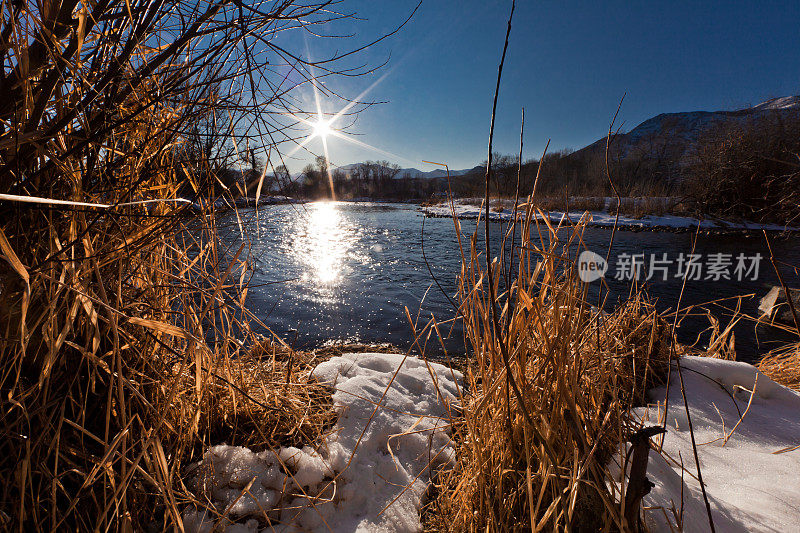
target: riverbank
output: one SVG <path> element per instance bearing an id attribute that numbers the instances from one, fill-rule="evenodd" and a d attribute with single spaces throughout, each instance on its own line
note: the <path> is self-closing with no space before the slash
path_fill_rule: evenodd
<path id="1" fill-rule="evenodd" d="M 302 360 L 317 361 L 307 376 L 308 383 L 319 383 L 331 398 L 335 416 L 308 445 L 247 447 L 220 443 L 206 448 L 201 460 L 183 468 L 184 481 L 196 499 L 181 510 L 184 527 L 190 532 L 376 531 L 409 533 L 449 531 L 479 508 L 460 499 L 489 484 L 514 481 L 540 487 L 540 480 L 525 473 L 537 462 L 523 457 L 533 449 L 497 447 L 505 440 L 506 415 L 493 410 L 511 408 L 494 375 L 481 366 L 481 358 L 463 363 L 466 373 L 383 347 L 381 353 L 365 351 L 373 347 L 344 345 L 301 355 Z M 633 485 L 628 448 L 625 439 L 645 427 L 666 426 L 666 437 L 653 439 L 644 473 L 655 486 L 644 498 L 642 516 L 650 531 L 705 530 L 708 518 L 693 457 L 694 438 L 713 521 L 718 531 L 785 531 L 800 518 L 800 511 L 789 503 L 800 497 L 800 483 L 793 474 L 800 466 L 800 394 L 780 385 L 749 364 L 718 358 L 717 352 L 704 352 L 702 358 L 679 346 L 670 371 L 671 388 L 666 388 L 665 346 L 653 331 L 664 333 L 658 321 L 641 321 L 630 308 L 609 318 L 612 334 L 635 353 L 645 354 L 643 339 L 656 342 L 650 368 L 638 380 L 627 365 L 584 369 L 594 376 L 579 390 L 571 387 L 564 390 L 579 407 L 574 423 L 548 425 L 572 437 L 551 439 L 552 452 L 566 460 L 575 453 L 584 454 L 610 485 L 606 505 L 619 506 L 618 527 L 628 532 L 636 527 L 626 521 L 624 504 Z M 591 424 L 582 409 L 583 398 L 622 393 L 628 386 L 635 389 L 633 406 L 610 415 L 626 404 L 612 404 Z M 475 445 L 481 446 L 483 460 L 522 457 L 522 467 L 507 465 L 503 477 L 473 478 Z M 599 521 L 593 492 L 580 491 L 574 504 L 574 525 Z M 503 519 L 506 524 L 526 524 L 535 517 L 514 506 Z M 549 376 L 540 383 L 547 385 L 544 406 L 551 410 L 560 393 Z M 477 417 L 493 421 L 477 441 L 469 429 Z M 609 449 L 607 440 L 618 423 L 624 437 Z M 591 362 L 594 348 L 580 352 L 580 368 Z M 561 474 L 562 483 L 576 483 L 581 478 Z M 598 387 L 595 372 L 611 372 Z M 551 509 L 559 509 L 558 500 L 547 500 Z M 608 379 L 625 383 L 608 389 Z M 687 414 L 682 395 L 690 401 Z M 538 511 L 535 521 L 547 520 Z"/>
<path id="2" fill-rule="evenodd" d="M 786 225 L 759 223 L 747 221 L 729 221 L 712 217 L 702 219 L 663 212 L 667 205 L 662 198 L 644 199 L 643 206 L 631 205 L 629 211 L 636 211 L 637 215 L 625 214 L 615 215 L 609 203 L 609 198 L 576 199 L 575 204 L 603 205 L 603 209 L 571 210 L 545 210 L 535 213 L 536 220 L 547 220 L 554 224 L 573 226 L 583 222 L 587 227 L 606 228 L 616 228 L 623 231 L 667 231 L 677 233 L 693 233 L 697 231 L 707 235 L 720 235 L 745 234 L 764 231 L 775 233 L 800 233 L 800 227 Z M 419 205 L 419 210 L 427 216 L 434 218 L 450 218 L 454 215 L 460 219 L 476 220 L 486 218 L 486 213 L 479 199 L 455 199 L 452 205 L 448 202 L 432 204 L 428 202 L 362 198 L 353 198 L 338 201 L 355 204 L 396 204 Z M 293 204 L 308 204 L 316 201 L 283 196 L 263 196 L 256 202 L 255 198 L 239 198 L 232 202 L 221 198 L 213 203 L 216 210 L 262 206 Z M 514 215 L 513 201 L 500 199 L 492 201 L 489 214 L 490 221 L 501 222 L 510 221 Z M 202 212 L 204 208 L 203 202 L 193 202 L 193 209 L 197 212 Z M 519 206 L 517 213 L 519 221 L 525 217 L 524 206 Z M 647 205 L 659 207 L 653 210 L 662 214 L 646 214 Z"/>
<path id="3" fill-rule="evenodd" d="M 604 210 L 578 211 L 580 210 L 564 211 L 551 210 L 534 213 L 537 220 L 547 220 L 552 223 L 571 226 L 582 222 L 588 227 L 609 228 L 615 227 L 620 230 L 631 231 L 667 231 L 679 233 L 700 231 L 705 234 L 727 234 L 748 233 L 764 231 L 775 232 L 800 232 L 800 227 L 766 224 L 743 221 L 735 222 L 712 218 L 700 220 L 692 217 L 664 214 L 658 215 L 646 214 L 638 217 L 622 215 L 618 217 L 612 212 Z M 486 215 L 485 208 L 473 199 L 456 199 L 452 204 L 445 202 L 434 205 L 423 206 L 419 209 L 427 216 L 449 218 L 454 215 L 460 219 L 483 219 Z M 510 221 L 514 215 L 513 201 L 493 200 L 490 206 L 489 217 L 491 221 Z M 525 207 L 521 205 L 517 212 L 518 219 L 525 218 Z"/>
<path id="4" fill-rule="evenodd" d="M 225 198 L 217 198 L 213 203 L 209 200 L 195 200 L 191 201 L 192 210 L 199 213 L 202 212 L 213 204 L 214 209 L 218 211 L 232 209 L 239 207 L 250 207 L 276 205 L 297 204 L 303 204 L 309 201 L 282 195 L 266 195 L 259 197 L 257 202 L 255 197 L 240 197 L 233 200 Z"/>

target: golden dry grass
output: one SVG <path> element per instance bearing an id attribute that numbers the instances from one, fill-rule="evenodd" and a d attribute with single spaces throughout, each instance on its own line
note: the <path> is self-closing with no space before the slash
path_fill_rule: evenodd
<path id="1" fill-rule="evenodd" d="M 152 80 L 130 94 L 118 112 L 137 117 L 115 124 L 112 135 L 89 140 L 87 152 L 69 150 L 82 139 L 71 138 L 67 129 L 38 146 L 40 178 L 26 182 L 20 192 L 46 198 L 45 203 L 3 203 L 0 239 L 2 264 L 0 298 L 0 385 L 3 422 L 0 428 L 0 520 L 4 529 L 32 531 L 68 530 L 140 530 L 148 524 L 161 523 L 165 529 L 181 528 L 180 504 L 193 498 L 180 481 L 181 468 L 207 445 L 224 440 L 252 446 L 313 441 L 318 430 L 331 419 L 330 400 L 317 385 L 307 383 L 310 362 L 298 360 L 289 374 L 286 360 L 250 356 L 246 347 L 256 342 L 243 306 L 247 249 L 226 250 L 217 237 L 213 210 L 196 217 L 183 217 L 183 204 L 173 201 L 194 171 L 179 164 L 174 131 L 182 117 L 181 104 L 150 106 Z M 48 207 L 49 198 L 113 207 Z M 92 181 L 83 174 L 83 167 L 95 156 L 104 164 Z M 1 152 L 4 165 L 15 153 Z M 33 75 L 27 81 L 33 91 L 38 81 Z M 5 180 L 5 188 L 19 185 Z"/>
<path id="2" fill-rule="evenodd" d="M 686 354 L 735 360 L 734 325 L 744 318 L 737 304 L 733 318 L 724 326 L 705 308 L 659 313 L 643 293 L 633 293 L 610 313 L 601 312 L 587 301 L 587 285 L 577 278 L 573 244 L 582 242 L 583 225 L 555 229 L 548 221 L 536 222 L 529 198 L 524 220 L 508 226 L 505 241 L 521 226 L 520 249 L 492 260 L 492 277 L 485 266 L 485 251 L 477 249 L 477 234 L 463 247 L 459 294 L 460 311 L 474 358 L 466 362 L 463 419 L 453 422 L 457 452 L 457 466 L 440 474 L 424 512 L 425 531 L 641 531 L 640 509 L 625 509 L 627 482 L 610 463 L 628 464 L 627 443 L 641 423 L 630 418 L 630 408 L 646 404 L 646 391 L 666 379 L 670 360 Z M 767 355 L 757 367 L 777 382 L 800 390 L 800 344 L 795 343 Z M 691 313 L 709 320 L 707 348 L 677 344 L 672 326 Z"/>
<path id="3" fill-rule="evenodd" d="M 671 328 L 648 301 L 637 294 L 612 314 L 601 313 L 586 301 L 586 285 L 576 278 L 573 259 L 566 255 L 564 245 L 580 239 L 583 225 L 564 231 L 532 224 L 533 209 L 529 207 L 522 231 L 521 245 L 510 295 L 501 295 L 500 329 L 493 321 L 487 277 L 474 237 L 465 252 L 460 281 L 461 310 L 474 359 L 467 364 L 463 420 L 454 422 L 458 461 L 455 469 L 444 473 L 424 514 L 428 531 L 627 530 L 636 526 L 625 523 L 622 501 L 607 465 L 612 453 L 618 453 L 634 426 L 628 417 L 630 407 L 643 404 L 645 390 L 666 377 L 672 340 Z M 495 293 L 499 292 L 504 265 L 495 259 Z"/>
<path id="4" fill-rule="evenodd" d="M 314 361 L 274 341 L 271 355 L 250 349 L 263 344 L 250 326 L 258 322 L 246 308 L 248 245 L 229 250 L 218 237 L 213 202 L 201 213 L 186 217 L 184 194 L 210 200 L 221 190 L 233 195 L 218 174 L 230 152 L 241 159 L 234 129 L 248 112 L 258 120 L 261 110 L 281 105 L 286 86 L 254 103 L 243 95 L 243 84 L 264 74 L 270 62 L 263 47 L 253 43 L 254 30 L 297 29 L 339 17 L 316 5 L 283 3 L 241 17 L 242 4 L 229 1 L 155 3 L 137 0 L 91 3 L 22 1 L 4 4 L 0 14 L 0 54 L 2 61 L 0 116 L 0 398 L 0 529 L 23 531 L 80 530 L 141 530 L 155 525 L 167 530 L 181 530 L 180 506 L 193 498 L 180 481 L 182 466 L 198 458 L 203 447 L 222 441 L 255 447 L 314 441 L 332 417 L 329 396 L 307 379 Z M 280 133 L 280 124 L 271 124 L 270 135 Z"/>
<path id="5" fill-rule="evenodd" d="M 0 102 L 0 193 L 39 203 L 0 203 L 0 410 L 0 528 L 21 531 L 182 529 L 181 510 L 195 498 L 181 480 L 182 467 L 200 458 L 203 448 L 222 441 L 254 448 L 314 442 L 333 419 L 329 396 L 307 378 L 318 354 L 298 354 L 276 339 L 257 339 L 250 325 L 257 320 L 245 309 L 247 246 L 227 250 L 218 237 L 213 209 L 188 218 L 175 200 L 188 185 L 200 196 L 215 179 L 211 160 L 187 161 L 182 150 L 187 121 L 231 95 L 214 94 L 214 76 L 202 71 L 209 46 L 181 49 L 204 31 L 218 31 L 217 39 L 231 39 L 242 21 L 237 14 L 227 27 L 213 17 L 223 9 L 239 9 L 233 2 L 219 4 L 124 2 L 84 5 L 74 0 L 63 3 L 12 2 L 3 12 L 2 51 L 10 67 L 0 83 L 14 103 Z M 463 420 L 458 421 L 459 467 L 441 482 L 435 522 L 458 531 L 595 526 L 624 527 L 604 464 L 625 436 L 627 410 L 664 371 L 665 326 L 648 303 L 638 298 L 610 317 L 592 309 L 555 248 L 535 245 L 537 235 L 526 221 L 518 279 L 500 319 L 506 325 L 502 333 L 491 324 L 488 291 L 474 242 L 466 253 L 461 279 L 462 309 L 475 362 L 467 373 L 469 391 Z M 180 26 L 170 10 L 181 8 L 192 15 Z M 185 87 L 198 79 L 212 89 L 194 93 Z M 260 30 L 285 17 L 266 17 Z M 52 201 L 82 203 L 78 206 L 53 205 Z"/>
<path id="6" fill-rule="evenodd" d="M 230 278 L 245 264 L 220 248 L 214 238 L 187 242 L 187 232 L 176 231 L 184 219 L 169 215 L 170 205 L 156 208 L 165 218 L 141 217 L 126 221 L 124 231 L 116 229 L 117 217 L 89 226 L 86 213 L 76 212 L 45 218 L 43 233 L 51 238 L 41 243 L 41 235 L 6 224 L 2 231 L 8 238 L 2 255 L 16 255 L 22 274 L 5 270 L 2 298 L 4 341 L 0 346 L 4 417 L 0 471 L 3 481 L 3 511 L 7 527 L 26 530 L 87 529 L 110 526 L 137 529 L 149 523 L 161 523 L 165 529 L 180 527 L 179 508 L 193 497 L 180 480 L 183 465 L 198 458 L 206 446 L 223 441 L 257 448 L 314 442 L 334 417 L 329 393 L 307 378 L 316 363 L 313 355 L 294 352 L 281 343 L 256 340 L 241 317 L 247 313 L 237 305 L 243 288 Z M 213 225 L 192 228 L 191 235 L 213 232 Z M 72 239 L 82 244 L 65 252 L 62 242 Z M 222 258 L 228 265 L 222 273 L 215 267 Z M 66 217 L 65 236 L 56 231 Z M 46 263 L 48 255 L 61 260 Z"/>
<path id="7" fill-rule="evenodd" d="M 800 392 L 800 343 L 794 343 L 772 351 L 765 356 L 757 365 L 758 369 L 774 381 L 794 390 Z"/>

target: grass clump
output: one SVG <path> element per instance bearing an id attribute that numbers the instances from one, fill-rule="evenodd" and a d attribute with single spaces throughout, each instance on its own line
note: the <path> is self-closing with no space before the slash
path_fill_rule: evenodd
<path id="1" fill-rule="evenodd" d="M 456 421 L 457 467 L 443 474 L 434 499 L 426 511 L 430 531 L 628 530 L 637 526 L 627 523 L 618 484 L 607 468 L 611 455 L 624 452 L 626 438 L 637 428 L 628 413 L 632 407 L 645 403 L 645 391 L 666 379 L 673 340 L 669 326 L 645 298 L 637 294 L 610 315 L 587 303 L 587 285 L 577 278 L 573 260 L 568 255 L 569 244 L 580 240 L 583 226 L 571 227 L 563 239 L 564 228 L 532 226 L 533 210 L 530 206 L 522 230 L 514 280 L 500 296 L 496 322 L 492 314 L 492 294 L 501 293 L 501 280 L 509 280 L 508 266 L 496 259 L 492 264 L 495 291 L 490 291 L 487 274 L 473 240 L 464 255 L 459 291 L 462 316 L 474 359 L 467 364 L 463 420 Z"/>

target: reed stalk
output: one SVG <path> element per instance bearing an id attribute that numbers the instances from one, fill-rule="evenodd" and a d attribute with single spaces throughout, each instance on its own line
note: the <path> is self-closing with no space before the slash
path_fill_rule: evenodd
<path id="1" fill-rule="evenodd" d="M 224 173 L 232 165 L 261 156 L 265 171 L 282 163 L 276 145 L 299 136 L 297 117 L 316 116 L 316 110 L 303 109 L 292 93 L 316 80 L 310 67 L 326 76 L 357 75 L 370 69 L 338 68 L 341 59 L 366 48 L 360 44 L 316 63 L 275 40 L 278 35 L 314 32 L 313 28 L 351 17 L 334 11 L 330 2 L 190 1 L 163 2 L 102 0 L 95 2 L 3 1 L 0 22 L 0 270 L 0 529 L 23 531 L 82 530 L 182 530 L 181 512 L 194 498 L 181 481 L 181 467 L 198 458 L 204 447 L 221 441 L 259 447 L 313 442 L 330 418 L 330 396 L 306 378 L 314 365 L 273 337 L 265 343 L 252 332 L 261 323 L 245 309 L 249 268 L 247 240 L 229 249 L 218 237 L 214 199 L 240 194 Z M 184 198 L 194 198 L 203 209 L 195 213 Z"/>
<path id="2" fill-rule="evenodd" d="M 605 313 L 587 303 L 587 285 L 578 279 L 569 244 L 581 242 L 583 226 L 560 228 L 535 222 L 535 208 L 525 203 L 526 218 L 516 230 L 521 232 L 513 283 L 505 294 L 500 291 L 501 258 L 491 261 L 503 328 L 493 327 L 487 272 L 475 236 L 464 253 L 459 285 L 460 312 L 473 358 L 467 364 L 463 419 L 455 422 L 455 440 L 458 444 L 458 466 L 444 474 L 428 513 L 429 530 L 456 531 L 633 530 L 639 525 L 626 523 L 620 490 L 625 483 L 610 473 L 607 465 L 614 454 L 624 457 L 625 442 L 638 427 L 628 414 L 633 406 L 644 405 L 646 390 L 666 379 L 672 335 L 670 326 L 643 295 L 635 294 L 613 313 Z M 509 369 L 522 394 L 516 395 L 510 386 Z M 509 355 L 506 367 L 501 345 Z"/>

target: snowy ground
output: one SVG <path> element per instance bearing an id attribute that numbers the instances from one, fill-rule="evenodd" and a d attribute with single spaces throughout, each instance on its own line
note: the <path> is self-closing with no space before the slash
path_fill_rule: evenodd
<path id="1" fill-rule="evenodd" d="M 687 357 L 681 359 L 686 394 L 697 444 L 703 479 L 711 506 L 716 532 L 779 532 L 800 531 L 800 399 L 800 395 L 777 384 L 748 364 L 709 358 Z M 663 456 L 654 450 L 649 451 L 648 477 L 655 485 L 642 504 L 651 508 L 646 514 L 651 532 L 669 532 L 677 521 L 669 508 L 683 509 L 683 531 L 710 531 L 707 514 L 696 472 L 687 419 L 677 372 L 672 370 L 667 423 L 668 432 L 664 441 Z M 637 409 L 635 413 L 650 425 L 657 424 L 663 415 L 665 386 L 651 391 L 651 397 L 661 405 Z"/>
<path id="2" fill-rule="evenodd" d="M 341 415 L 320 450 L 291 448 L 255 453 L 246 448 L 223 445 L 214 446 L 207 451 L 202 462 L 192 466 L 187 473 L 187 484 L 197 495 L 206 494 L 220 514 L 227 512 L 227 518 L 216 530 L 231 533 L 265 531 L 273 532 L 318 531 L 347 532 L 421 532 L 419 510 L 430 479 L 430 470 L 453 461 L 453 451 L 447 429 L 452 410 L 458 406 L 460 373 L 441 365 L 395 354 L 362 353 L 342 355 L 320 364 L 312 374 L 319 380 L 331 385 L 334 404 Z M 185 527 L 191 532 L 211 532 L 214 528 L 213 515 L 193 507 L 184 512 Z"/>
<path id="3" fill-rule="evenodd" d="M 207 498 L 226 519 L 193 506 L 183 512 L 187 532 L 210 532 L 215 529 L 232 533 L 321 531 L 346 532 L 421 532 L 419 511 L 433 469 L 453 462 L 453 450 L 446 426 L 458 405 L 460 374 L 444 366 L 397 354 L 345 354 L 322 363 L 313 371 L 316 378 L 331 385 L 332 397 L 340 416 L 319 450 L 286 448 L 255 453 L 246 448 L 220 445 L 208 449 L 203 460 L 187 469 L 186 483 L 202 499 Z M 683 357 L 681 365 L 705 485 L 717 532 L 796 532 L 800 516 L 800 395 L 771 381 L 749 364 L 707 358 Z M 647 477 L 656 485 L 643 501 L 650 531 L 671 532 L 681 520 L 684 532 L 709 531 L 708 521 L 695 466 L 687 419 L 677 372 L 673 369 L 663 454 L 651 449 Z M 648 426 L 663 420 L 665 386 L 651 390 L 652 405 L 633 411 Z"/>
<path id="4" fill-rule="evenodd" d="M 669 215 L 660 216 L 648 215 L 638 218 L 620 215 L 617 225 L 623 229 L 665 229 L 682 230 L 695 229 L 699 225 L 702 230 L 757 230 L 778 231 L 789 230 L 796 231 L 800 228 L 782 226 L 773 224 L 763 224 L 748 222 L 735 223 L 716 219 L 700 221 L 694 218 Z M 599 227 L 613 227 L 615 223 L 615 217 L 612 213 L 601 211 L 584 212 L 580 211 L 572 211 L 567 213 L 559 211 L 549 211 L 548 216 L 553 223 L 572 224 L 577 223 L 582 217 L 588 213 L 590 226 Z M 466 204 L 457 202 L 453 206 L 457 218 L 466 219 L 484 218 L 485 210 L 479 205 Z M 433 206 L 423 207 L 422 211 L 429 216 L 448 217 L 452 216 L 451 207 L 447 202 Z M 513 213 L 511 208 L 504 208 L 502 212 L 490 211 L 490 218 L 494 221 L 509 221 L 512 217 Z M 536 215 L 540 219 L 544 218 L 540 215 Z"/>

